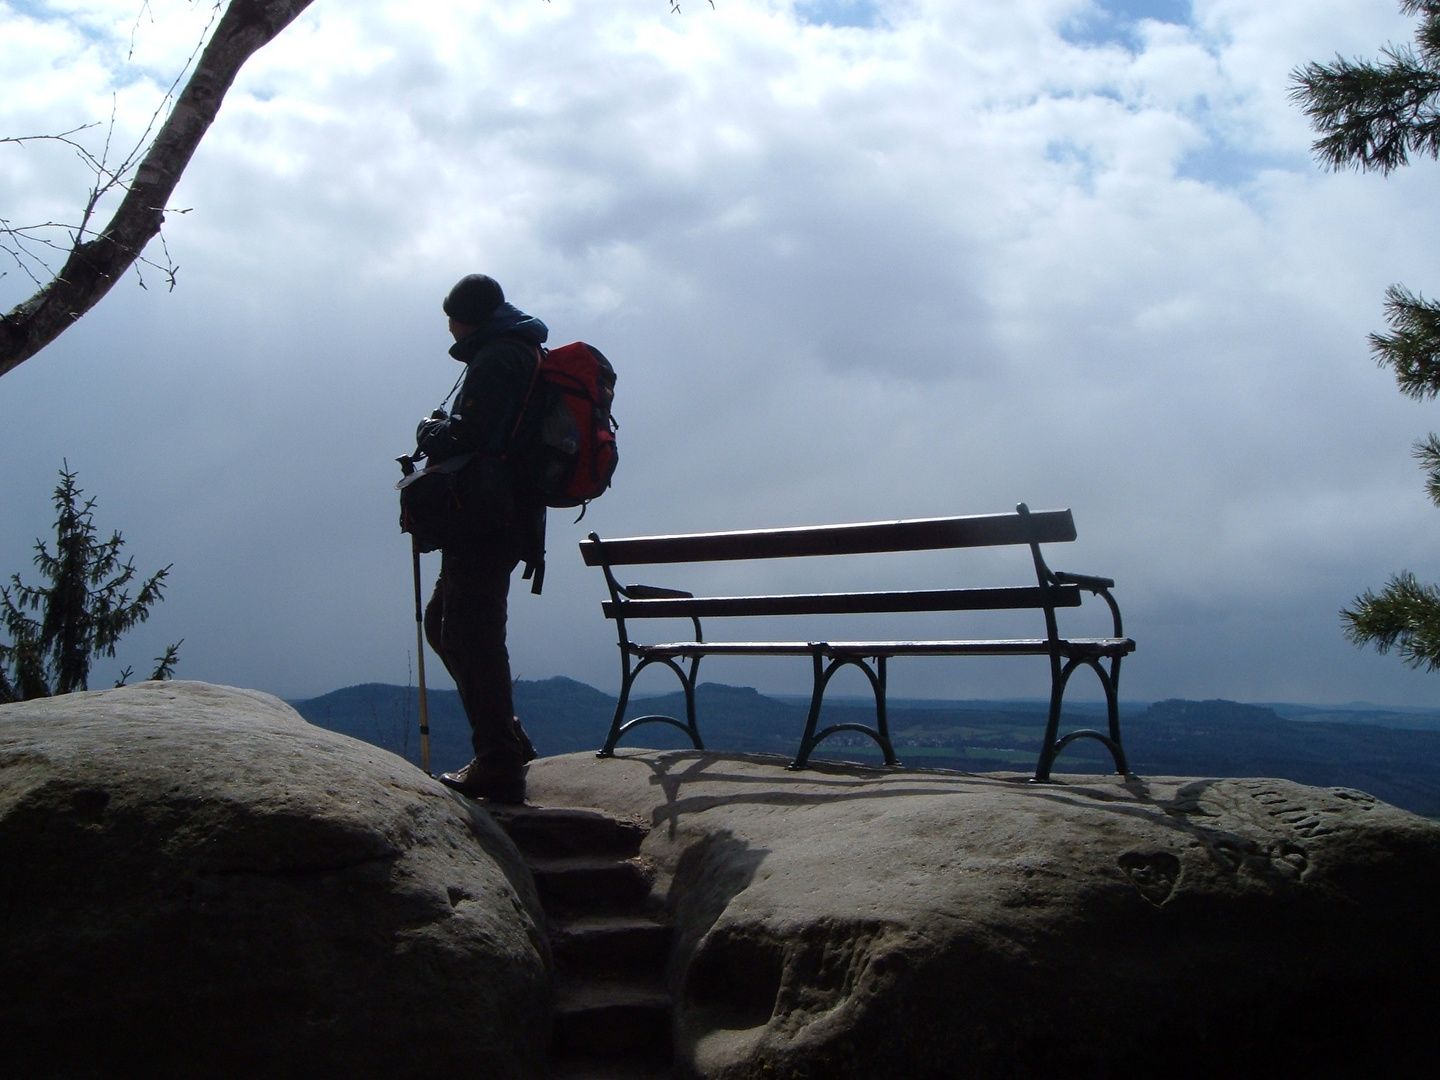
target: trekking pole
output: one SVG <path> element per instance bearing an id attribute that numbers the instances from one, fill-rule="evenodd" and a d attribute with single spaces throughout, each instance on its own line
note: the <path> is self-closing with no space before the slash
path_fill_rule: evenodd
<path id="1" fill-rule="evenodd" d="M 417 637 L 417 658 L 419 693 L 419 725 L 422 769 L 430 776 L 429 730 L 424 661 L 425 642 L 424 637 L 420 563 L 420 552 L 417 541 L 412 534 L 413 571 L 415 594 L 415 613 Z"/>

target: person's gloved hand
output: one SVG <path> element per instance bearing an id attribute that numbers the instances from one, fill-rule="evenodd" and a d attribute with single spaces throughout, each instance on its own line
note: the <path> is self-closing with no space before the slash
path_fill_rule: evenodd
<path id="1" fill-rule="evenodd" d="M 447 419 L 444 410 L 437 409 L 427 418 L 421 421 L 416 430 L 416 445 L 418 451 L 428 456 L 427 444 L 445 424 Z"/>

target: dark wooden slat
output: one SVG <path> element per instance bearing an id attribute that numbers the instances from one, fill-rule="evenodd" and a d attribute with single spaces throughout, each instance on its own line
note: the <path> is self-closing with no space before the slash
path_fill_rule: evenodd
<path id="1" fill-rule="evenodd" d="M 989 656 L 1022 655 L 1046 655 L 1050 648 L 1046 639 L 985 639 L 980 640 L 906 641 L 782 642 L 674 642 L 651 645 L 632 645 L 631 653 L 640 656 L 745 655 L 810 655 L 818 650 L 824 658 L 843 655 L 870 656 L 984 655 Z M 1130 639 L 1108 638 L 1078 638 L 1060 640 L 1061 652 L 1092 651 L 1104 656 L 1127 655 L 1135 650 L 1135 642 Z"/>
<path id="2" fill-rule="evenodd" d="M 760 642 L 676 642 L 651 645 L 630 645 L 632 655 L 641 656 L 742 655 L 809 655 L 814 651 L 815 643 L 803 642 L 764 641 Z"/>
<path id="3" fill-rule="evenodd" d="M 1030 587 L 791 595 L 639 600 L 602 603 L 602 610 L 607 618 L 734 617 L 784 615 L 851 614 L 898 612 L 1035 609 L 1050 603 L 1057 607 L 1079 607 L 1082 596 L 1077 586 Z"/>
<path id="4" fill-rule="evenodd" d="M 626 586 L 622 586 L 619 591 L 626 597 L 633 600 L 654 599 L 693 598 L 694 594 L 687 591 L 640 584 L 634 584 Z"/>
<path id="5" fill-rule="evenodd" d="M 1067 542 L 1077 539 L 1071 510 L 1033 512 L 1027 516 L 1016 513 L 776 529 L 593 540 L 579 543 L 586 565 L 630 565 L 833 555 L 1023 544 Z"/>

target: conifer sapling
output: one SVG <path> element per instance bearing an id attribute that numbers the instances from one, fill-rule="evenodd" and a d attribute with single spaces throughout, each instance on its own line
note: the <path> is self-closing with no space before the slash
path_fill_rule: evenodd
<path id="1" fill-rule="evenodd" d="M 136 576 L 133 559 L 121 562 L 122 536 L 118 531 L 101 541 L 93 519 L 94 498 L 84 499 L 66 462 L 53 498 L 56 514 L 54 551 L 44 541 L 36 540 L 34 563 L 48 585 L 29 586 L 13 573 L 9 585 L 0 586 L 0 613 L 9 642 L 0 642 L 0 702 L 22 700 L 87 689 L 92 662 L 98 656 L 114 657 L 116 644 L 125 633 L 148 619 L 152 605 L 162 600 L 169 565 L 139 583 L 133 600 L 129 591 Z M 158 659 L 152 680 L 172 677 L 181 642 L 174 643 Z M 116 685 L 122 685 L 132 674 L 128 667 Z"/>
<path id="2" fill-rule="evenodd" d="M 1414 45 L 1385 46 L 1380 62 L 1336 58 L 1332 64 L 1307 63 L 1293 73 L 1292 95 L 1321 137 L 1311 146 L 1321 162 L 1331 169 L 1352 168 L 1385 174 L 1409 162 L 1412 152 L 1440 158 L 1440 0 L 1400 0 L 1402 13 L 1419 16 Z M 1394 647 L 1410 666 L 1440 669 L 1440 587 L 1422 584 L 1407 570 L 1391 577 L 1379 595 L 1368 589 L 1340 612 L 1347 637 L 1357 645 L 1373 644 L 1382 654 Z M 1385 315 L 1391 333 L 1370 335 L 1370 349 L 1379 365 L 1393 369 L 1401 392 L 1420 401 L 1440 395 L 1440 305 L 1397 284 L 1386 292 Z M 1440 437 L 1433 433 L 1414 444 L 1413 453 L 1427 474 L 1426 490 L 1433 503 L 1440 507 Z"/>

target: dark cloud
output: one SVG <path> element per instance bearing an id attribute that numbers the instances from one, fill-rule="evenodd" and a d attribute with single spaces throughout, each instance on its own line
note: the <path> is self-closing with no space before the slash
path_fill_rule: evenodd
<path id="1" fill-rule="evenodd" d="M 490 272 L 561 341 L 593 340 L 617 363 L 622 456 L 618 485 L 577 525 L 555 512 L 546 596 L 513 596 L 515 671 L 528 679 L 563 673 L 608 687 L 617 681 L 598 580 L 572 547 L 582 536 L 739 527 L 1073 506 L 1082 538 L 1054 563 L 1114 576 L 1139 652 L 1126 670 L 1127 695 L 1428 703 L 1437 684 L 1341 640 L 1335 610 L 1394 569 L 1440 578 L 1430 542 L 1437 520 L 1407 454 L 1409 441 L 1435 424 L 1365 359 L 1383 287 L 1400 274 L 1424 288 L 1437 231 L 1428 172 L 1384 180 L 1322 175 L 1304 163 L 1308 135 L 1270 91 L 1303 58 L 1277 29 L 1302 24 L 1313 37 L 1369 9 L 1315 15 L 1298 1 L 1260 13 L 1199 4 L 1207 38 L 1176 23 L 1130 52 L 1067 45 L 1057 4 L 886 6 L 872 29 L 836 28 L 845 12 L 730 3 L 673 18 L 653 2 L 557 4 L 498 10 L 462 5 L 323 5 L 256 58 L 192 167 L 177 201 L 197 208 L 168 229 L 182 284 L 173 295 L 123 286 L 56 345 L 0 381 L 0 420 L 10 465 L 0 486 L 0 568 L 24 569 L 63 456 L 145 565 L 176 564 L 169 598 L 120 663 L 185 636 L 182 674 L 302 696 L 365 680 L 404 681 L 414 648 L 408 547 L 395 526 L 394 458 L 455 378 L 438 301 L 461 273 Z M 1042 693 L 1045 674 L 1028 664 L 897 664 L 897 693 L 1011 696 Z M 889 559 L 843 571 L 874 587 L 1024 578 L 1023 557 Z M 676 569 L 658 583 L 720 588 L 833 588 L 835 565 Z M 1238 184 L 1187 163 L 1218 138 L 1267 163 Z M 802 690 L 805 665 L 712 664 L 711 677 Z M 58 163 L 20 169 L 0 161 L 4 199 L 39 200 Z M 35 76 L 57 117 L 96 97 Z M 1077 146 L 1083 168 L 1046 150 Z"/>

